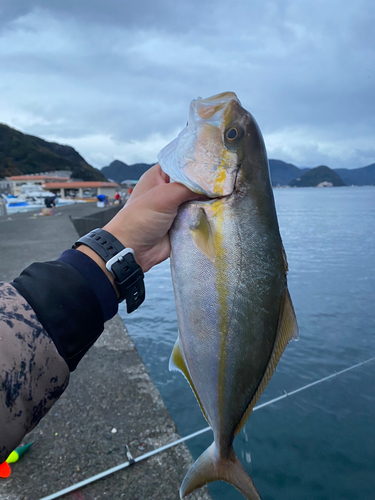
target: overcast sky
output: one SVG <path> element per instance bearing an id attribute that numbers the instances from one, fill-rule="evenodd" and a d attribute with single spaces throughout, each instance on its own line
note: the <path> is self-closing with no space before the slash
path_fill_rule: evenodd
<path id="1" fill-rule="evenodd" d="M 375 162 L 375 0 L 218 0 L 0 0 L 0 121 L 24 132 L 75 147 L 91 165 L 101 168 L 117 158 L 127 163 L 156 161 L 157 152 L 185 126 L 190 101 L 198 96 L 206 97 L 224 91 L 235 91 L 244 106 L 255 116 L 264 135 L 269 157 L 309 167 L 325 164 L 331 167 L 358 168 Z"/>

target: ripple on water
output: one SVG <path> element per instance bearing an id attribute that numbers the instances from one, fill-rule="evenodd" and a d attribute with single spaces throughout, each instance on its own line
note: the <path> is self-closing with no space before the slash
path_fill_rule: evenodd
<path id="1" fill-rule="evenodd" d="M 263 402 L 295 389 L 375 355 L 375 187 L 326 189 L 275 189 L 275 196 L 281 232 L 290 267 L 289 284 L 300 328 L 300 340 L 289 345 L 280 362 L 275 375 L 261 398 Z M 344 500 L 373 500 L 375 488 L 375 434 L 373 428 L 375 413 L 375 362 L 351 371 L 253 413 L 236 440 L 235 448 L 245 467 L 251 475 L 260 492 L 262 500 Z M 180 374 L 168 371 L 168 360 L 177 336 L 177 323 L 168 261 L 149 271 L 146 277 L 147 298 L 145 304 L 137 311 L 128 316 L 121 305 L 120 312 L 138 349 L 182 436 L 207 426 L 188 384 Z M 214 500 L 239 500 L 244 498 L 230 486 L 219 483 L 209 487 Z M 194 456 L 198 456 L 212 442 L 212 433 L 206 433 L 188 443 Z"/>

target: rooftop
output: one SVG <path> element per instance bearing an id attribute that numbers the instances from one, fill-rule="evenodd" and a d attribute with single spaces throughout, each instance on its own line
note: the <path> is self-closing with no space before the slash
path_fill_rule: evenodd
<path id="1" fill-rule="evenodd" d="M 45 189 L 59 189 L 64 188 L 68 189 L 89 188 L 110 187 L 118 189 L 119 185 L 115 182 L 93 181 L 79 181 L 71 182 L 57 182 L 47 183 L 44 185 Z"/>
<path id="2" fill-rule="evenodd" d="M 65 176 L 59 176 L 39 174 L 37 175 L 23 175 L 13 176 L 7 177 L 7 180 L 16 181 L 23 181 L 48 180 L 60 180 L 61 182 L 65 182 L 69 180 L 69 178 Z"/>

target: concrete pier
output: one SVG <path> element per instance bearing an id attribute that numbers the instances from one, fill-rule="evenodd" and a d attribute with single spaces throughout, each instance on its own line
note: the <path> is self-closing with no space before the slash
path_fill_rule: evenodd
<path id="1" fill-rule="evenodd" d="M 176 428 L 135 347 L 120 317 L 116 317 L 107 323 L 103 334 L 72 374 L 70 383 L 65 393 L 32 433 L 25 438 L 25 443 L 34 442 L 29 452 L 12 466 L 12 475 L 7 479 L 0 479 L 0 500 L 37 500 L 117 465 L 127 461 L 126 444 L 132 455 L 136 457 L 179 438 Z M 10 281 L 32 262 L 56 259 L 65 249 L 70 248 L 78 236 L 70 217 L 88 217 L 99 210 L 95 204 L 88 203 L 55 208 L 54 215 L 44 217 L 31 213 L 17 214 L 0 217 L 0 281 Z M 123 499 L 128 500 L 179 500 L 178 491 L 183 478 L 193 460 L 185 444 L 175 447 L 65 496 L 67 500 Z M 189 500 L 210 500 L 207 490 L 203 489 L 189 496 Z"/>

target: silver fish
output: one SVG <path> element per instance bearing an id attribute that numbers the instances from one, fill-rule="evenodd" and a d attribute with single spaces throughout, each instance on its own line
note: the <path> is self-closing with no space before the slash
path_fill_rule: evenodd
<path id="1" fill-rule="evenodd" d="M 173 180 L 184 184 L 197 193 L 204 193 L 210 200 L 189 202 L 181 207 L 170 233 L 172 250 L 171 267 L 179 329 L 179 335 L 171 356 L 170 368 L 180 370 L 187 379 L 214 434 L 214 442 L 198 459 L 187 473 L 180 490 L 181 498 L 209 482 L 223 480 L 233 485 L 249 500 L 260 500 L 257 490 L 235 454 L 232 442 L 243 426 L 270 379 L 286 346 L 291 339 L 298 337 L 298 328 L 292 303 L 287 287 L 287 262 L 280 235 L 269 174 L 268 162 L 262 135 L 252 115 L 244 109 L 234 92 L 227 92 L 205 99 L 199 98 L 191 102 L 188 124 L 178 137 L 160 152 L 158 158 L 161 167 Z"/>

